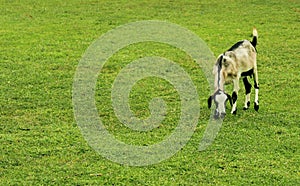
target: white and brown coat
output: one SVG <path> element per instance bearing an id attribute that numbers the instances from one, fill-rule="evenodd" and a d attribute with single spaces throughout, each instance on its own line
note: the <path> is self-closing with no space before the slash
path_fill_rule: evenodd
<path id="1" fill-rule="evenodd" d="M 237 108 L 236 103 L 238 95 L 239 87 L 239 79 L 243 77 L 243 82 L 245 87 L 246 93 L 246 97 L 245 101 L 244 110 L 248 109 L 250 105 L 250 99 L 251 85 L 248 80 L 246 76 L 254 77 L 255 98 L 254 103 L 254 108 L 256 111 L 259 109 L 258 94 L 259 86 L 258 81 L 258 77 L 256 55 L 257 54 L 256 49 L 258 35 L 256 30 L 254 27 L 253 32 L 253 37 L 252 41 L 244 40 L 238 42 L 234 45 L 228 50 L 222 54 L 218 56 L 217 60 L 213 68 L 213 74 L 215 77 L 214 83 L 215 93 L 209 97 L 208 101 L 208 105 L 210 109 L 212 99 L 216 105 L 215 117 L 217 118 L 225 116 L 225 104 L 228 99 L 232 105 L 231 113 L 236 115 Z M 232 97 L 225 93 L 224 85 L 230 83 L 232 82 L 234 87 Z"/>

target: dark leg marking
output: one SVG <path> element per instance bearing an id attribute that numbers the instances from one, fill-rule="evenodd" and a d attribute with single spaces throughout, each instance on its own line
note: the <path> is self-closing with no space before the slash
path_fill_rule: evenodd
<path id="1" fill-rule="evenodd" d="M 237 93 L 234 91 L 232 94 L 232 98 L 233 104 L 236 102 L 237 98 Z"/>
<path id="2" fill-rule="evenodd" d="M 232 100 L 233 104 L 235 104 L 237 100 L 237 93 L 234 91 L 232 94 Z M 235 115 L 237 110 L 237 108 L 231 113 Z"/>
<path id="3" fill-rule="evenodd" d="M 254 87 L 255 89 L 259 89 L 258 83 L 254 80 Z"/>
<path id="4" fill-rule="evenodd" d="M 248 80 L 246 76 L 245 78 L 244 76 L 243 81 L 245 88 L 246 94 L 249 94 L 251 91 L 251 85 Z"/>
<path id="5" fill-rule="evenodd" d="M 244 76 L 243 81 L 245 88 L 245 93 L 247 98 L 247 95 L 251 93 L 251 87 L 252 87 L 250 83 L 249 82 L 247 77 L 245 77 Z M 250 101 L 247 102 L 247 107 L 244 106 L 243 110 L 247 110 L 248 109 L 250 105 Z"/>
<path id="6" fill-rule="evenodd" d="M 250 76 L 252 79 L 253 72 L 254 74 L 254 69 L 253 68 L 248 71 L 244 72 L 241 73 L 242 78 L 243 77 Z"/>
<path id="7" fill-rule="evenodd" d="M 254 102 L 254 107 L 255 111 L 258 111 L 259 110 L 258 99 L 256 104 L 256 102 Z M 254 88 L 258 90 L 259 88 L 259 86 L 257 82 L 256 81 L 255 79 L 254 81 Z"/>
<path id="8" fill-rule="evenodd" d="M 255 111 L 258 111 L 259 110 L 259 106 L 255 101 L 254 103 L 254 107 Z"/>

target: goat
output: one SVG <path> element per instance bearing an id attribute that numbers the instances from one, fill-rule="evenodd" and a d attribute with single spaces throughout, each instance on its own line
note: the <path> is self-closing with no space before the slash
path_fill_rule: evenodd
<path id="1" fill-rule="evenodd" d="M 256 48 L 258 37 L 258 33 L 256 29 L 257 28 L 253 28 L 253 36 L 252 41 L 244 40 L 238 42 L 225 52 L 218 56 L 217 60 L 213 68 L 213 75 L 215 76 L 214 83 L 215 93 L 208 98 L 208 108 L 211 108 L 212 100 L 214 100 L 216 107 L 214 118 L 224 118 L 226 114 L 226 103 L 228 99 L 232 107 L 231 114 L 236 114 L 237 110 L 237 106 L 236 105 L 238 96 L 239 86 L 239 80 L 242 76 L 245 88 L 246 96 L 245 101 L 244 110 L 248 109 L 250 105 L 250 99 L 251 85 L 248 80 L 247 76 L 254 77 L 255 98 L 254 103 L 254 108 L 257 112 L 259 108 L 258 94 L 259 90 L 258 77 L 257 65 L 256 56 Z M 234 86 L 232 96 L 226 93 L 225 94 L 224 85 L 231 83 L 232 82 Z"/>

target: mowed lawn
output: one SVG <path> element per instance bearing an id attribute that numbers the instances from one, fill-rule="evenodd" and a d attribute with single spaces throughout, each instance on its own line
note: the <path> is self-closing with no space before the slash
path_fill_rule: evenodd
<path id="1" fill-rule="evenodd" d="M 300 127 L 299 122 L 300 52 L 300 4 L 299 0 L 242 1 L 218 0 L 188 1 L 144 1 L 108 1 L 82 0 L 28 1 L 1 0 L 0 9 L 0 177 L 0 185 L 252 185 L 300 185 Z M 148 107 L 150 99 L 158 96 L 162 97 L 168 106 L 166 117 L 160 127 L 148 132 L 132 131 L 121 124 L 115 116 L 110 97 L 111 85 L 121 69 L 136 59 L 147 56 L 161 56 L 176 62 L 189 74 L 198 91 L 201 110 L 197 127 L 194 134 L 186 146 L 172 157 L 160 163 L 143 167 L 133 167 L 112 162 L 103 157 L 93 150 L 85 140 L 74 118 L 72 98 L 72 87 L 77 65 L 89 45 L 103 34 L 116 27 L 128 23 L 143 20 L 161 20 L 177 24 L 193 32 L 205 41 L 216 57 L 240 39 L 251 39 L 252 26 L 257 27 L 259 36 L 257 49 L 260 90 L 260 111 L 255 113 L 252 102 L 249 110 L 243 112 L 244 90 L 242 83 L 238 101 L 238 111 L 236 116 L 227 115 L 217 137 L 212 145 L 206 151 L 198 152 L 199 144 L 209 120 L 211 111 L 207 108 L 206 101 L 210 93 L 209 85 L 200 66 L 181 50 L 161 43 L 149 42 L 131 45 L 121 50 L 108 60 L 98 78 L 95 97 L 99 114 L 108 130 L 119 139 L 129 144 L 140 145 L 151 145 L 162 140 L 173 131 L 180 117 L 180 97 L 170 83 L 158 78 L 148 78 L 136 83 L 130 94 L 130 106 L 137 117 L 146 118 L 150 113 Z M 228 86 L 226 91 L 231 92 L 232 87 Z"/>

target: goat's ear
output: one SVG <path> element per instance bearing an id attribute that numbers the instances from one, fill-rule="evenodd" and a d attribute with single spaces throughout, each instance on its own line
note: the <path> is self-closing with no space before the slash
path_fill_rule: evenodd
<path id="1" fill-rule="evenodd" d="M 236 56 L 234 52 L 232 51 L 228 51 L 226 54 L 232 59 L 236 59 Z"/>
<path id="2" fill-rule="evenodd" d="M 232 104 L 232 99 L 230 95 L 226 93 L 228 99 L 231 106 L 232 108 L 233 102 Z"/>
<path id="3" fill-rule="evenodd" d="M 208 108 L 210 109 L 211 108 L 212 100 L 212 96 L 210 96 L 207 101 L 208 103 Z"/>
<path id="4" fill-rule="evenodd" d="M 223 54 L 219 55 L 215 64 L 216 66 L 220 66 L 221 67 L 222 66 Z"/>

